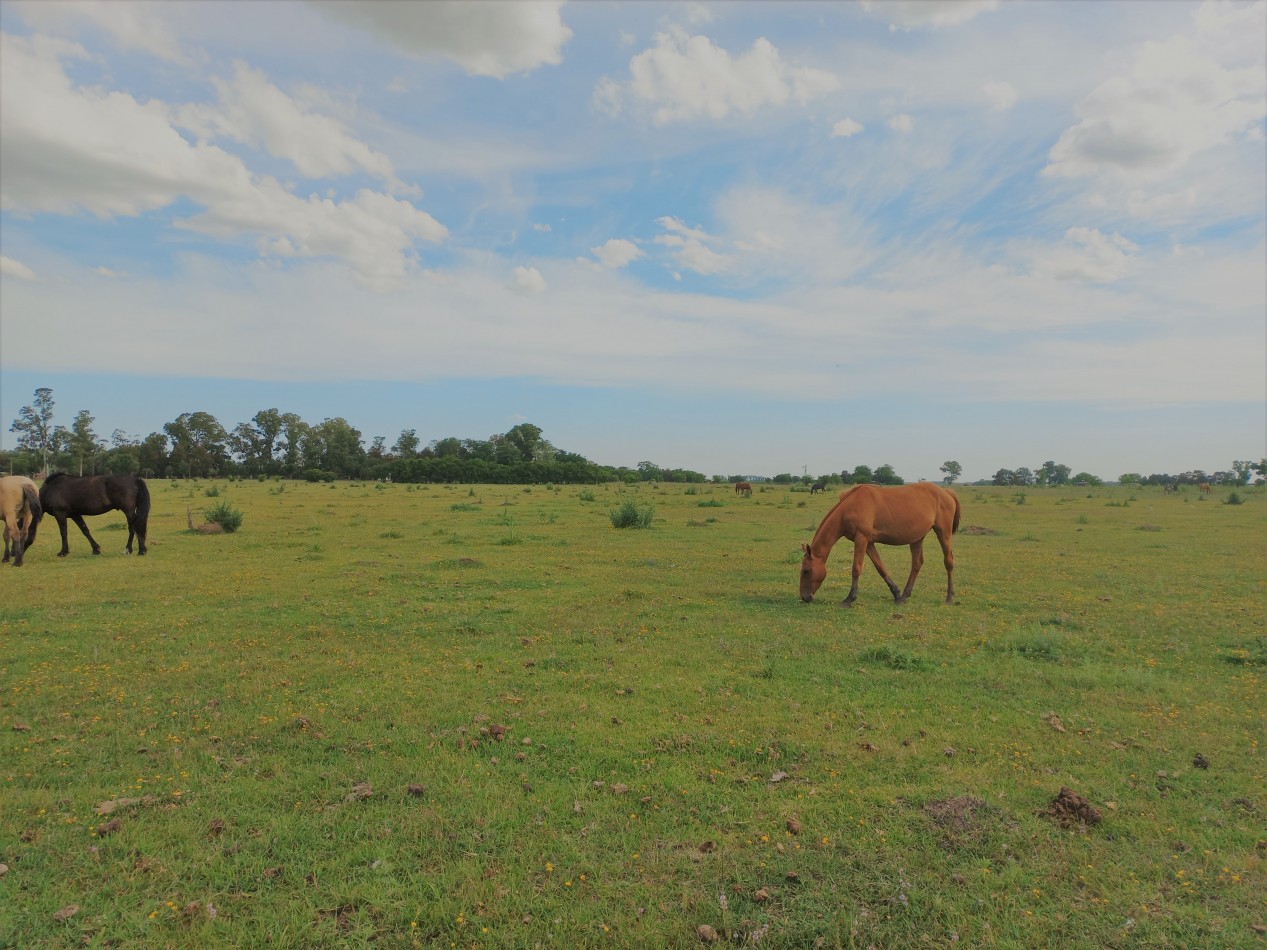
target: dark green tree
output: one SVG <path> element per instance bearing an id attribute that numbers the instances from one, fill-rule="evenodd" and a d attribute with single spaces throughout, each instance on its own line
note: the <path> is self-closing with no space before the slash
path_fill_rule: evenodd
<path id="1" fill-rule="evenodd" d="M 962 474 L 962 465 L 956 461 L 948 460 L 941 465 L 940 469 L 945 475 L 944 482 L 948 485 L 953 484 Z"/>
<path id="2" fill-rule="evenodd" d="M 176 474 L 209 476 L 223 471 L 229 463 L 228 442 L 229 436 L 221 424 L 209 413 L 200 411 L 180 414 L 174 421 L 164 425 L 164 430 L 172 444 L 170 460 Z"/>
<path id="3" fill-rule="evenodd" d="M 94 468 L 92 461 L 104 445 L 92 428 L 95 418 L 85 409 L 78 412 L 68 434 L 67 445 L 69 451 L 78 464 L 78 475 L 83 475 L 86 461 L 90 463 L 90 473 Z"/>
<path id="4" fill-rule="evenodd" d="M 17 418 L 10 427 L 10 431 L 17 435 L 17 446 L 42 459 L 43 472 L 48 472 L 50 458 L 56 450 L 56 437 L 53 423 L 54 405 L 51 388 L 36 388 L 33 404 L 21 407 Z"/>

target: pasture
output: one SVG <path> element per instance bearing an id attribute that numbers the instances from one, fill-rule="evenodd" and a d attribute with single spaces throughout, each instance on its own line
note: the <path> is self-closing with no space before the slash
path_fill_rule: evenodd
<path id="1" fill-rule="evenodd" d="M 118 512 L 89 521 L 105 553 L 95 558 L 76 534 L 64 560 L 47 519 L 22 568 L 0 570 L 0 940 L 0 947 L 693 947 L 707 944 L 779 947 L 1241 947 L 1262 945 L 1267 924 L 1267 764 L 1262 746 L 1267 705 L 1267 493 L 1241 488 L 1242 505 L 1154 488 L 958 489 L 963 523 L 954 540 L 956 605 L 944 606 L 944 573 L 931 557 L 910 600 L 898 608 L 869 564 L 854 608 L 845 610 L 850 546 L 838 547 L 814 603 L 798 600 L 800 550 L 835 497 L 758 484 L 747 498 L 727 486 L 434 486 L 216 481 L 217 498 L 244 513 L 237 533 L 207 536 L 188 531 L 214 483 L 153 481 L 147 557 L 123 556 L 126 527 Z M 1097 824 L 1048 813 L 1062 786 L 1083 795 L 1103 817 Z M 650 530 L 614 530 L 608 514 L 627 500 L 656 508 Z M 899 583 L 910 564 L 905 547 L 881 549 Z"/>

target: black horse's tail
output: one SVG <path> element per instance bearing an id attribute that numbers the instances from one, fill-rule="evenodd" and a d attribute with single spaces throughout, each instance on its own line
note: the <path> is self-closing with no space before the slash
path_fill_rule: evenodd
<path id="1" fill-rule="evenodd" d="M 23 548 L 29 547 L 35 540 L 37 527 L 43 516 L 43 511 L 38 492 L 35 488 L 28 484 L 23 486 L 23 492 L 30 515 L 30 524 L 23 542 Z"/>
<path id="2" fill-rule="evenodd" d="M 146 483 L 143 478 L 136 476 L 136 483 L 137 490 L 136 499 L 135 519 L 143 525 L 147 523 L 148 516 L 150 512 L 151 503 L 150 494 Z"/>

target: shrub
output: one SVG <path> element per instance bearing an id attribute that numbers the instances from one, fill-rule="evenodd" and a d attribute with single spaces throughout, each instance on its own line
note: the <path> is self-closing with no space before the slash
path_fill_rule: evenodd
<path id="1" fill-rule="evenodd" d="M 581 502 L 594 502 L 596 499 L 593 491 L 587 489 L 581 491 L 578 497 Z"/>
<path id="2" fill-rule="evenodd" d="M 1243 500 L 1237 492 L 1231 492 L 1226 500 L 1226 504 L 1231 505 L 1239 505 L 1243 504 Z"/>
<path id="3" fill-rule="evenodd" d="M 655 507 L 649 504 L 639 505 L 632 501 L 625 501 L 620 508 L 609 512 L 610 518 L 614 528 L 651 528 Z"/>
<path id="4" fill-rule="evenodd" d="M 218 487 L 214 485 L 211 485 L 204 491 L 204 495 L 211 498 L 218 497 L 220 493 Z"/>
<path id="5" fill-rule="evenodd" d="M 233 509 L 226 500 L 204 510 L 204 516 L 207 522 L 221 526 L 226 533 L 233 533 L 242 525 L 243 515 L 239 510 Z"/>

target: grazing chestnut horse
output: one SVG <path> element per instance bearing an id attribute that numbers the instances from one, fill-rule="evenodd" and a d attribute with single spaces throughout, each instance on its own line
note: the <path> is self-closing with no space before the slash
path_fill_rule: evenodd
<path id="1" fill-rule="evenodd" d="M 84 515 L 95 516 L 114 510 L 120 510 L 126 517 L 129 533 L 125 551 L 131 555 L 134 535 L 139 543 L 138 555 L 146 554 L 147 525 L 150 508 L 150 495 L 145 481 L 137 476 L 120 474 L 97 476 L 71 476 L 64 473 L 53 473 L 45 481 L 38 494 L 44 511 L 56 519 L 61 533 L 62 547 L 57 556 L 64 557 L 69 553 L 66 522 L 68 518 L 76 524 L 90 543 L 94 556 L 102 552 L 83 520 Z"/>
<path id="2" fill-rule="evenodd" d="M 851 607 L 857 597 L 858 583 L 865 557 L 869 557 L 893 594 L 896 603 L 903 603 L 909 598 L 923 563 L 923 540 L 930 530 L 935 532 L 942 548 L 947 575 L 946 604 L 952 604 L 954 595 L 951 540 L 960 523 L 960 503 L 952 491 L 929 482 L 887 487 L 863 484 L 841 493 L 839 501 L 823 519 L 811 543 L 802 547 L 804 552 L 800 577 L 800 597 L 810 603 L 826 576 L 826 562 L 833 546 L 842 536 L 854 542 L 851 590 L 841 605 Z M 910 546 L 912 558 L 911 571 L 904 589 L 900 591 L 885 569 L 876 547 L 877 543 Z"/>
<path id="3" fill-rule="evenodd" d="M 752 485 L 748 482 L 742 481 L 735 484 L 735 491 L 737 495 L 750 496 L 752 493 Z"/>
<path id="4" fill-rule="evenodd" d="M 1207 495 L 1211 494 L 1212 489 L 1210 484 L 1204 482 L 1199 484 L 1199 490 L 1202 495 Z"/>
<path id="5" fill-rule="evenodd" d="M 810 491 L 811 495 L 821 492 L 825 492 L 826 488 L 826 483 L 817 483 L 812 485 Z"/>
<path id="6" fill-rule="evenodd" d="M 22 566 L 25 550 L 34 539 L 37 525 L 43 514 L 36 485 L 31 479 L 24 476 L 11 475 L 0 478 L 0 502 L 4 523 L 3 533 L 4 537 L 3 562 L 8 562 L 12 556 L 14 567 Z"/>

